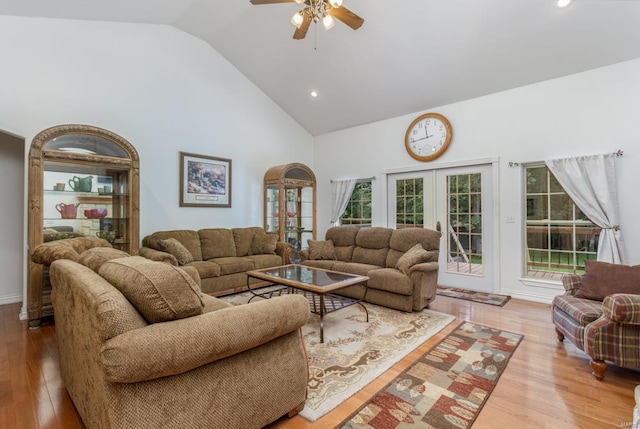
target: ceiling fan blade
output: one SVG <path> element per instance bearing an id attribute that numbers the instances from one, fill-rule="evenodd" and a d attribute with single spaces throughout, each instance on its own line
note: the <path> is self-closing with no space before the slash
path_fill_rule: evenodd
<path id="1" fill-rule="evenodd" d="M 295 0 L 250 0 L 250 3 L 254 5 L 268 4 L 281 3 L 286 3 L 295 2 Z"/>
<path id="2" fill-rule="evenodd" d="M 364 19 L 363 19 L 343 6 L 335 8 L 333 7 L 328 9 L 328 13 L 348 26 L 355 30 L 357 30 L 364 23 Z"/>
<path id="3" fill-rule="evenodd" d="M 297 28 L 294 33 L 293 38 L 294 39 L 299 40 L 304 38 L 309 28 L 310 24 L 312 20 L 311 15 L 308 13 L 303 13 L 303 21 L 300 26 L 300 28 Z"/>

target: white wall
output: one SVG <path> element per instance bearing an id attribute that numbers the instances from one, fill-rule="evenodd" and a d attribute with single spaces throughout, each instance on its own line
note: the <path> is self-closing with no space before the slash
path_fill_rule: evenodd
<path id="1" fill-rule="evenodd" d="M 0 199 L 2 203 L 0 211 L 0 218 L 2 226 L 2 240 L 0 240 L 0 264 L 5 265 L 2 269 L 2 280 L 0 284 L 0 305 L 10 303 L 22 301 L 24 272 L 22 268 L 24 256 L 23 250 L 25 239 L 25 201 L 22 180 L 25 168 L 25 144 L 24 139 L 0 132 L 0 170 L 3 184 L 0 188 Z"/>
<path id="2" fill-rule="evenodd" d="M 313 137 L 214 50 L 202 41 L 170 26 L 26 18 L 0 16 L 0 129 L 25 136 L 27 149 L 36 133 L 51 126 L 69 123 L 94 125 L 117 133 L 132 143 L 140 155 L 141 185 L 141 237 L 156 230 L 184 228 L 252 226 L 262 224 L 262 178 L 269 167 L 290 162 L 301 162 L 313 168 Z M 179 208 L 179 150 L 232 159 L 232 208 Z M 21 268 L 0 258 L 0 271 L 4 274 Z M 3 281 L 0 285 L 0 300 L 11 293 Z"/>
<path id="3" fill-rule="evenodd" d="M 635 220 L 640 209 L 640 201 L 637 197 L 637 170 L 640 166 L 638 114 L 640 110 L 640 59 L 429 110 L 444 114 L 451 121 L 454 133 L 452 144 L 446 153 L 433 163 L 448 164 L 487 158 L 499 158 L 499 285 L 496 291 L 531 300 L 548 301 L 562 289 L 558 284 L 520 281 L 523 270 L 522 168 L 507 167 L 507 162 L 534 162 L 552 158 L 612 152 L 623 149 L 625 155 L 616 161 L 621 211 L 621 222 L 629 263 L 640 264 L 640 224 Z M 316 137 L 314 144 L 314 168 L 318 181 L 318 214 L 319 236 L 323 237 L 329 221 L 330 179 L 378 176 L 385 170 L 416 167 L 421 164 L 409 157 L 404 148 L 404 134 L 411 121 L 422 112 L 412 114 Z M 374 224 L 383 226 L 385 201 L 381 201 L 386 180 L 374 180 Z M 505 223 L 506 215 L 516 215 L 516 223 Z"/>

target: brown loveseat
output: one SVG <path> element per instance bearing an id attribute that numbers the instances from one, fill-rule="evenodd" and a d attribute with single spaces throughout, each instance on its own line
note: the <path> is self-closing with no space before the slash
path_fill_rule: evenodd
<path id="1" fill-rule="evenodd" d="M 197 269 L 201 280 L 202 292 L 210 294 L 219 295 L 236 292 L 246 289 L 247 283 L 246 271 L 282 265 L 285 260 L 290 244 L 277 241 L 277 235 L 265 232 L 262 227 L 247 227 L 245 228 L 212 228 L 196 230 L 176 230 L 155 232 L 143 238 L 139 254 L 148 259 L 165 262 L 178 266 L 191 266 Z"/>
<path id="2" fill-rule="evenodd" d="M 372 303 L 408 312 L 422 310 L 435 299 L 437 287 L 438 262 L 440 232 L 422 228 L 409 228 L 396 230 L 382 227 L 367 227 L 342 226 L 329 228 L 326 233 L 324 241 L 309 240 L 309 248 L 301 252 L 304 265 L 355 274 L 368 276 L 366 301 Z M 340 291 L 341 294 L 361 298 L 364 292 L 363 286 L 357 285 Z"/>
<path id="3" fill-rule="evenodd" d="M 66 259 L 54 260 L 50 267 L 61 372 L 65 386 L 87 428 L 243 428 L 260 428 L 286 414 L 293 415 L 304 406 L 308 374 L 306 354 L 300 329 L 309 318 L 309 305 L 302 296 L 290 295 L 240 306 L 233 306 L 200 292 L 196 270 L 180 268 L 108 248 L 97 248 L 83 252 L 76 262 Z"/>

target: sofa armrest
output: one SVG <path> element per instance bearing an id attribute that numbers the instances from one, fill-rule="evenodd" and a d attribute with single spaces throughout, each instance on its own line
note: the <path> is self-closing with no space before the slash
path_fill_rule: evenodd
<path id="1" fill-rule="evenodd" d="M 290 243 L 282 241 L 278 241 L 276 244 L 276 254 L 282 257 L 283 261 L 288 260 L 288 255 L 293 246 Z"/>
<path id="2" fill-rule="evenodd" d="M 613 294 L 606 297 L 603 302 L 603 311 L 605 316 L 618 323 L 640 325 L 640 295 L 632 294 Z"/>
<path id="3" fill-rule="evenodd" d="M 419 263 L 414 265 L 409 268 L 409 274 L 413 273 L 414 272 L 419 272 L 428 273 L 433 271 L 437 271 L 440 265 L 436 262 L 425 262 L 423 263 Z"/>
<path id="4" fill-rule="evenodd" d="M 575 295 L 576 291 L 581 287 L 582 276 L 574 274 L 566 274 L 568 275 L 563 275 L 562 279 L 562 283 L 566 294 L 571 295 Z"/>
<path id="5" fill-rule="evenodd" d="M 169 253 L 143 246 L 139 250 L 139 256 L 155 261 L 163 262 L 168 263 L 177 267 L 179 264 L 176 257 Z"/>
<path id="6" fill-rule="evenodd" d="M 249 304 L 231 307 L 175 321 L 152 324 L 142 328 L 125 332 L 105 342 L 102 347 L 101 356 L 106 380 L 113 382 L 132 383 L 183 373 L 206 364 L 255 348 L 272 340 L 299 330 L 309 319 L 309 305 L 306 299 L 299 295 L 287 295 Z"/>

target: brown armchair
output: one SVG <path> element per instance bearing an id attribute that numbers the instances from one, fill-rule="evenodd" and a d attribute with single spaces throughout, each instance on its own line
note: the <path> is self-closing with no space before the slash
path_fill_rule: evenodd
<path id="1" fill-rule="evenodd" d="M 622 367 L 633 368 L 640 368 L 640 266 L 631 267 L 587 260 L 585 276 L 575 275 L 566 275 L 562 278 L 565 294 L 554 298 L 552 306 L 552 318 L 557 336 L 561 343 L 566 338 L 589 356 L 593 374 L 597 380 L 603 380 L 608 361 Z"/>

